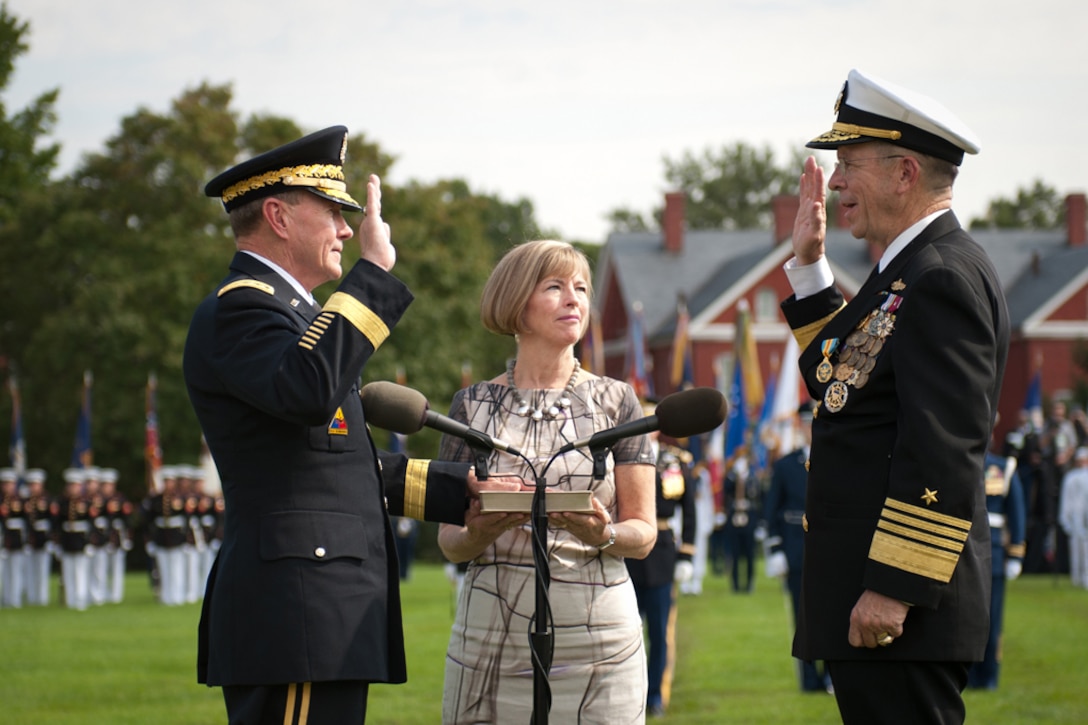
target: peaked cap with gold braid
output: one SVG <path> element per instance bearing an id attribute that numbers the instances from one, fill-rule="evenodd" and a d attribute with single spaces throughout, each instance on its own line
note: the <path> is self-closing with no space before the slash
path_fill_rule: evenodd
<path id="1" fill-rule="evenodd" d="M 248 202 L 292 189 L 304 189 L 353 211 L 362 211 L 362 206 L 347 193 L 343 170 L 347 141 L 347 127 L 334 126 L 311 134 L 247 160 L 225 171 L 207 183 L 204 190 L 207 196 L 221 198 L 227 213 Z"/>

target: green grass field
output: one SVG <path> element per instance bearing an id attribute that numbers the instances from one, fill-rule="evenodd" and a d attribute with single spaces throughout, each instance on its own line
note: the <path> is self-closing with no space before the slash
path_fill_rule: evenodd
<path id="1" fill-rule="evenodd" d="M 195 683 L 195 657 L 198 604 L 168 609 L 154 602 L 144 575 L 130 574 L 126 602 L 74 613 L 55 604 L 45 609 L 0 610 L 0 722 L 10 725 L 60 725 L 109 724 L 202 725 L 225 722 L 220 692 Z M 839 723 L 832 696 L 798 693 L 789 652 L 789 613 L 779 584 L 761 576 L 752 595 L 731 594 L 725 578 L 709 577 L 702 596 L 680 598 L 677 664 L 671 708 L 663 723 Z M 967 692 L 968 723 L 1049 724 L 1088 722 L 1088 698 L 1084 668 L 1088 667 L 1088 592 L 1072 588 L 1065 577 L 1027 576 L 1010 585 L 1001 688 L 997 692 Z M 368 723 L 396 725 L 440 723 L 443 659 L 452 613 L 452 591 L 439 565 L 416 565 L 411 580 L 403 585 L 409 666 L 409 684 L 371 687 Z"/>

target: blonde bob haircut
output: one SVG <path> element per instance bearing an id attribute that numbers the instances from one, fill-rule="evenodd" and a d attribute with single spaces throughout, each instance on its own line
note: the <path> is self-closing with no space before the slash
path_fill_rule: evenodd
<path id="1" fill-rule="evenodd" d="M 488 330 L 497 334 L 514 336 L 522 332 L 523 315 L 532 294 L 541 281 L 552 278 L 563 279 L 580 276 L 585 280 L 589 298 L 592 299 L 591 265 L 585 255 L 568 243 L 554 240 L 538 240 L 521 244 L 508 251 L 493 270 L 485 285 L 480 304 L 481 321 Z M 581 327 L 584 334 L 589 321 L 588 315 Z"/>

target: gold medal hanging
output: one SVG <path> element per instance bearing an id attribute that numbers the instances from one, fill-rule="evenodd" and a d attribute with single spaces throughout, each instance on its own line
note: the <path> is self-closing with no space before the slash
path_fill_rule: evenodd
<path id="1" fill-rule="evenodd" d="M 816 378 L 819 383 L 826 383 L 831 379 L 834 368 L 830 361 L 830 357 L 838 346 L 839 338 L 832 338 L 821 342 L 821 350 L 823 354 L 823 359 L 818 365 L 816 369 Z"/>

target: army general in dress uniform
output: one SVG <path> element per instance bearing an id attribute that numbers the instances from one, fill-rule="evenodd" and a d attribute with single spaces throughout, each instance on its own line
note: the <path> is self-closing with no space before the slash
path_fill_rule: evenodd
<path id="1" fill-rule="evenodd" d="M 224 539 L 207 584 L 199 630 L 199 681 L 222 686 L 230 722 L 363 723 L 369 682 L 404 682 L 406 673 L 394 539 L 389 513 L 462 524 L 468 493 L 478 487 L 467 465 L 410 460 L 400 455 L 379 455 L 368 432 L 358 388 L 362 368 L 388 336 L 413 298 L 408 289 L 390 273 L 396 254 L 380 212 L 380 181 L 371 175 L 360 233 L 360 257 L 321 309 L 310 293 L 319 284 L 342 277 L 341 251 L 353 234 L 341 211 L 363 209 L 347 192 L 342 169 L 348 134 L 344 127 L 331 127 L 246 161 L 208 182 L 205 193 L 222 200 L 235 235 L 237 250 L 225 280 L 200 304 L 193 317 L 184 354 L 184 373 L 191 400 L 221 477 L 225 503 Z"/>
<path id="2" fill-rule="evenodd" d="M 962 723 L 966 715 L 962 695 L 970 662 L 981 659 L 987 642 L 991 575 L 990 530 L 983 487 L 983 463 L 995 417 L 1009 340 L 1008 314 L 997 275 L 985 252 L 960 226 L 951 209 L 952 185 L 965 152 L 979 151 L 971 130 L 934 100 L 854 70 L 839 95 L 833 129 L 808 143 L 810 147 L 837 150 L 838 162 L 829 180 L 853 236 L 874 245 L 883 254 L 877 267 L 847 305 L 836 286 L 823 250 L 826 227 L 824 172 L 812 157 L 806 161 L 793 237 L 794 257 L 785 266 L 794 294 L 781 306 L 802 350 L 799 366 L 810 395 L 821 403 L 815 416 L 804 521 L 805 537 L 801 610 L 793 653 L 802 660 L 826 660 L 844 723 Z"/>

